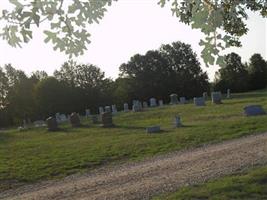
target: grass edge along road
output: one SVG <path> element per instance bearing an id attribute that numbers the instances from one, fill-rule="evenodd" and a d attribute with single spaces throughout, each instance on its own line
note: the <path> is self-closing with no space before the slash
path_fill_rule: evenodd
<path id="1" fill-rule="evenodd" d="M 114 117 L 116 128 L 105 129 L 84 120 L 85 126 L 77 129 L 72 128 L 67 124 L 63 124 L 61 131 L 51 133 L 43 129 L 33 129 L 22 132 L 15 130 L 10 130 L 0 134 L 0 191 L 15 187 L 21 184 L 64 177 L 76 173 L 83 172 L 104 164 L 125 160 L 138 160 L 155 155 L 199 146 L 209 143 L 214 143 L 247 135 L 264 132 L 267 130 L 267 116 L 251 117 L 248 118 L 243 116 L 243 107 L 250 104 L 261 104 L 267 111 L 267 90 L 264 91 L 240 94 L 236 94 L 233 99 L 227 100 L 223 100 L 223 105 L 212 105 L 210 100 L 205 107 L 198 108 L 192 104 L 172 106 L 165 106 L 162 108 L 152 108 L 140 113 L 120 113 Z M 163 130 L 160 134 L 149 135 L 145 133 L 145 127 L 156 124 L 160 124 Z M 184 127 L 175 129 L 172 124 L 175 115 L 181 116 Z"/>
<path id="2" fill-rule="evenodd" d="M 208 200 L 206 199 L 213 200 L 227 200 L 231 199 L 240 200 L 248 199 L 246 200 L 259 199 L 267 199 L 267 166 L 262 166 L 255 169 L 251 169 L 244 172 L 210 181 L 204 184 L 185 187 L 183 187 L 176 192 L 171 194 L 164 195 L 157 197 L 153 198 L 153 200 L 184 200 L 195 199 Z"/>

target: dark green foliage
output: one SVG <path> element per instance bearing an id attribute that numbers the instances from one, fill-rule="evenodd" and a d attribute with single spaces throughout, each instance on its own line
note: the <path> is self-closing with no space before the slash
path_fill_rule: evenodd
<path id="1" fill-rule="evenodd" d="M 120 66 L 121 76 L 130 80 L 132 91 L 132 99 L 138 99 L 147 100 L 152 97 L 159 99 L 169 100 L 169 95 L 172 93 L 176 93 L 180 96 L 192 97 L 195 96 L 200 95 L 205 91 L 209 90 L 208 78 L 207 74 L 202 71 L 200 67 L 200 64 L 197 59 L 190 46 L 180 42 L 176 42 L 169 45 L 162 45 L 160 49 L 155 51 L 149 51 L 144 55 L 134 55 L 129 62 Z"/>
<path id="2" fill-rule="evenodd" d="M 249 83 L 250 85 L 250 89 L 254 90 L 258 89 L 262 89 L 266 87 L 267 83 L 267 64 L 260 54 L 255 54 L 250 58 L 249 71 L 250 79 Z"/>
<path id="3" fill-rule="evenodd" d="M 227 89 L 231 89 L 232 92 L 241 92 L 248 91 L 249 89 L 249 75 L 246 66 L 241 62 L 241 58 L 238 54 L 234 53 L 233 53 L 226 55 L 225 59 L 226 63 L 226 66 L 221 67 L 217 73 L 216 72 L 216 77 L 214 89 L 219 90 L 225 93 Z"/>

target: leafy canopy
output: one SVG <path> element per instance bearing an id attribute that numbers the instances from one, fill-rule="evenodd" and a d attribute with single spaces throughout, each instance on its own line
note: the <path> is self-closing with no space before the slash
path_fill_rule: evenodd
<path id="1" fill-rule="evenodd" d="M 111 6 L 113 1 L 118 0 L 75 0 L 71 1 L 63 0 L 58 0 L 54 1 L 48 0 L 8 0 L 14 7 L 12 11 L 3 10 L 0 17 L 0 21 L 4 21 L 6 25 L 0 30 L 0 37 L 8 42 L 13 47 L 21 46 L 23 42 L 27 43 L 32 37 L 32 27 L 35 26 L 39 27 L 42 22 L 48 22 L 51 29 L 43 31 L 46 37 L 44 41 L 53 43 L 53 48 L 64 52 L 71 57 L 82 55 L 86 49 L 86 45 L 90 43 L 90 35 L 87 30 L 87 26 L 94 23 L 99 23 L 107 10 L 107 6 Z M 198 43 L 203 46 L 202 57 L 207 65 L 217 64 L 221 65 L 224 64 L 224 58 L 218 54 L 223 50 L 231 46 L 241 46 L 240 37 L 247 33 L 246 20 L 248 16 L 247 11 L 250 10 L 256 12 L 258 10 L 263 17 L 267 17 L 267 1 L 265 0 L 178 0 L 155 0 L 160 6 L 164 7 L 167 3 L 171 3 L 171 9 L 174 15 L 182 22 L 189 25 L 194 29 L 198 29 L 205 34 L 205 38 Z"/>

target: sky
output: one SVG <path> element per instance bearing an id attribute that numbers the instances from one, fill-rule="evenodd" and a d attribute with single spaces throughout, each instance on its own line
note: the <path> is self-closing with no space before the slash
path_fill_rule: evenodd
<path id="1" fill-rule="evenodd" d="M 200 31 L 191 29 L 190 27 L 179 22 L 177 18 L 173 17 L 169 7 L 163 8 L 157 5 L 158 0 L 120 0 L 107 9 L 108 11 L 100 23 L 87 28 L 91 35 L 91 43 L 87 47 L 88 49 L 84 55 L 74 59 L 79 63 L 93 64 L 101 68 L 105 73 L 107 77 L 116 78 L 119 72 L 119 66 L 123 63 L 128 61 L 135 53 L 144 54 L 149 50 L 158 49 L 163 44 L 167 44 L 177 41 L 181 41 L 192 46 L 193 51 L 197 53 L 198 57 L 202 64 L 202 69 L 208 72 L 210 80 L 213 80 L 214 74 L 218 67 L 212 66 L 208 68 L 204 65 L 200 56 L 201 48 L 198 44 L 203 35 Z M 17 69 L 22 69 L 28 74 L 37 70 L 44 70 L 51 76 L 55 70 L 59 69 L 64 62 L 68 60 L 69 57 L 58 51 L 54 51 L 51 44 L 44 43 L 43 29 L 34 29 L 33 40 L 26 44 L 21 48 L 12 48 L 4 41 L 0 39 L 0 66 L 4 67 L 4 64 L 11 63 Z M 249 13 L 249 19 L 247 23 L 250 30 L 247 35 L 243 36 L 241 40 L 243 45 L 243 48 L 232 48 L 224 53 L 235 52 L 241 55 L 243 62 L 248 61 L 252 54 L 259 53 L 267 60 L 267 19 L 264 19 L 255 13 Z M 8 0 L 0 0 L 0 12 L 9 6 Z"/>

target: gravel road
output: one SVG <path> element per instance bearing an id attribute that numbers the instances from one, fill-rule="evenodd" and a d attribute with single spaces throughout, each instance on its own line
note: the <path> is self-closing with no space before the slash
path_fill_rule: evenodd
<path id="1" fill-rule="evenodd" d="M 71 200 L 76 199 L 83 200 L 87 199 L 93 200 L 97 199 L 102 200 L 115 199 L 113 200 L 124 199 L 148 199 L 156 195 L 166 192 L 171 192 L 176 191 L 179 187 L 187 185 L 202 183 L 208 180 L 227 175 L 250 168 L 256 165 L 267 164 L 267 133 L 259 135 L 256 135 L 229 141 L 218 144 L 209 145 L 194 149 L 171 153 L 170 154 L 157 156 L 140 162 L 134 162 L 112 166 L 105 166 L 87 174 L 68 177 L 59 181 L 53 181 L 24 186 L 17 189 L 0 194 L 0 199 L 17 199 L 60 200 L 58 199 Z"/>

